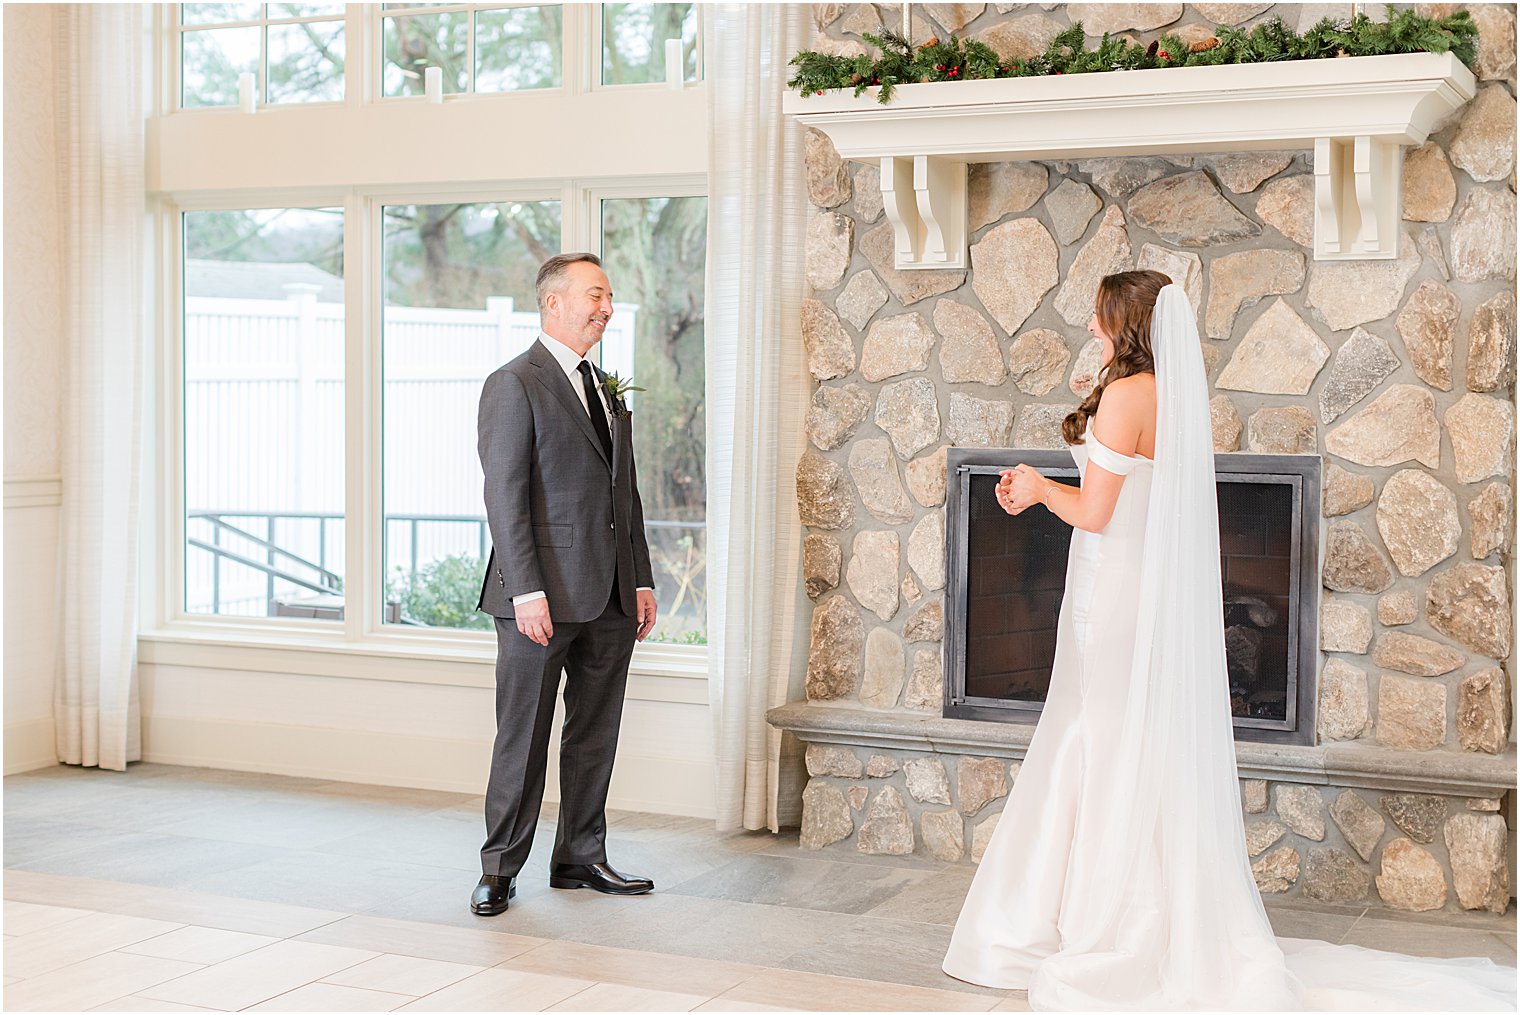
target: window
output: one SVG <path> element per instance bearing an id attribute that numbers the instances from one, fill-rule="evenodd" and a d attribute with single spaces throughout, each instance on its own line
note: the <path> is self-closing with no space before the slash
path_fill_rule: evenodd
<path id="1" fill-rule="evenodd" d="M 345 23 L 343 3 L 295 3 L 273 4 L 239 3 L 180 4 L 181 107 L 234 106 L 239 100 L 239 76 L 245 73 L 254 74 L 256 97 L 269 104 L 340 101 L 344 96 Z"/>
<path id="2" fill-rule="evenodd" d="M 384 621 L 403 625 L 491 630 L 490 619 L 474 610 L 490 544 L 475 447 L 477 401 L 485 376 L 529 347 L 540 331 L 534 286 L 538 265 L 562 248 L 560 202 L 546 200 L 440 205 L 394 205 L 384 208 Z M 652 640 L 698 644 L 706 642 L 703 294 L 706 230 L 705 197 L 609 198 L 600 202 L 601 246 L 617 298 L 612 321 L 595 353 L 601 364 L 647 389 L 632 396 L 641 492 L 662 620 Z"/>
<path id="3" fill-rule="evenodd" d="M 636 461 L 660 614 L 653 641 L 706 644 L 704 279 L 706 238 L 706 199 L 702 197 L 611 198 L 600 201 L 603 261 L 619 301 L 612 324 L 624 327 L 603 339 L 603 367 L 627 374 L 621 365 L 631 359 L 633 383 L 647 390 L 632 395 Z M 631 332 L 633 348 L 627 351 L 624 336 Z"/>
<path id="4" fill-rule="evenodd" d="M 602 4 L 602 84 L 617 85 L 666 81 L 667 40 L 679 40 L 682 64 L 682 80 L 690 81 L 697 78 L 700 64 L 698 49 L 698 4 Z"/>
<path id="5" fill-rule="evenodd" d="M 488 374 L 529 347 L 540 330 L 533 285 L 540 263 L 560 250 L 561 226 L 558 200 L 440 205 L 394 205 L 384 208 L 383 416 L 384 420 L 384 620 L 391 623 L 491 630 L 491 619 L 475 610 L 490 544 L 476 446 L 476 416 L 481 385 Z"/>
<path id="6" fill-rule="evenodd" d="M 426 69 L 439 67 L 444 93 L 511 91 L 562 87 L 563 7 L 558 4 L 492 6 L 387 4 L 382 16 L 383 52 L 382 92 L 386 96 L 423 95 Z"/>
<path id="7" fill-rule="evenodd" d="M 701 653 L 679 647 L 706 643 L 704 290 L 706 153 L 697 90 L 662 89 L 666 39 L 680 39 L 686 76 L 699 78 L 700 39 L 695 5 L 557 5 L 558 4 L 178 4 L 164 9 L 162 70 L 182 69 L 183 106 L 233 105 L 240 73 L 253 73 L 272 104 L 345 98 L 345 77 L 364 86 L 343 101 L 262 117 L 246 148 L 227 144 L 227 117 L 159 111 L 150 136 L 161 170 L 153 207 L 166 209 L 157 235 L 178 256 L 179 289 L 165 281 L 167 315 L 159 442 L 168 474 L 153 489 L 180 503 L 161 513 L 164 545 L 177 552 L 151 555 L 152 614 L 169 627 L 187 621 L 220 639 L 281 628 L 280 637 L 372 649 L 468 655 L 486 648 L 491 620 L 475 611 L 490 538 L 476 453 L 476 415 L 483 378 L 534 342 L 540 328 L 533 286 L 538 266 L 553 253 L 589 249 L 602 255 L 615 287 L 614 319 L 594 355 L 643 390 L 630 399 L 661 623 L 642 652 L 650 667 L 700 669 Z M 640 148 L 632 158 L 608 161 L 608 143 L 551 147 L 522 142 L 562 121 L 608 124 L 619 152 Z M 452 103 L 445 115 L 389 99 L 420 94 L 432 66 L 454 93 L 501 92 L 488 100 Z M 624 86 L 644 86 L 634 107 Z"/>
<path id="8" fill-rule="evenodd" d="M 185 612 L 195 614 L 341 619 L 344 565 L 344 342 L 343 215 L 339 208 L 190 212 L 183 217 Z"/>

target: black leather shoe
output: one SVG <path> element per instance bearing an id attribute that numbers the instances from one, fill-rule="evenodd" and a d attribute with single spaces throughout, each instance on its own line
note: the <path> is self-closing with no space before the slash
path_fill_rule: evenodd
<path id="1" fill-rule="evenodd" d="M 605 862 L 584 865 L 556 864 L 551 865 L 550 887 L 560 889 L 591 888 L 602 893 L 616 895 L 640 895 L 653 891 L 654 885 L 651 879 L 623 875 Z"/>
<path id="2" fill-rule="evenodd" d="M 505 912 L 508 908 L 510 899 L 516 896 L 515 878 L 495 875 L 484 875 L 472 893 L 470 907 L 472 913 L 482 916 L 493 916 Z"/>

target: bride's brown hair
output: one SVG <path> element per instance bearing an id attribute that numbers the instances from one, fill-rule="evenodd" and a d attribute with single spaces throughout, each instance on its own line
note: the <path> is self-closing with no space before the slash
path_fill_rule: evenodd
<path id="1" fill-rule="evenodd" d="M 1096 312 L 1100 325 L 1112 338 L 1115 350 L 1112 359 L 1100 373 L 1100 381 L 1076 410 L 1062 422 L 1062 436 L 1068 444 L 1080 444 L 1092 416 L 1096 413 L 1106 385 L 1122 377 L 1155 371 L 1150 335 L 1153 312 L 1160 290 L 1173 281 L 1167 276 L 1154 270 L 1137 270 L 1108 275 L 1101 280 L 1096 299 Z"/>

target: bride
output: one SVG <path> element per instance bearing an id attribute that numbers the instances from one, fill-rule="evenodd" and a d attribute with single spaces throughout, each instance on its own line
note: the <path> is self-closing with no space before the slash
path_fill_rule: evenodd
<path id="1" fill-rule="evenodd" d="M 1016 784 L 973 881 L 944 961 L 944 972 L 968 982 L 1027 991 L 1035 1009 L 1515 1009 L 1515 971 L 1485 959 L 1429 960 L 1347 946 L 1274 937 L 1248 864 L 1226 678 L 1216 494 L 1208 394 L 1193 309 L 1181 289 L 1157 271 L 1130 271 L 1103 278 L 1089 329 L 1103 345 L 1104 379 L 1062 426 L 1082 477 L 1080 488 L 1054 483 L 1026 464 L 1003 473 L 996 498 L 1011 515 L 1041 504 L 1074 528 L 1049 695 Z"/>

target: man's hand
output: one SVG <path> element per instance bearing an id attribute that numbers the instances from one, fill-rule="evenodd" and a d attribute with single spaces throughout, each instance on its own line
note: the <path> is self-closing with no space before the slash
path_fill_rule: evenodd
<path id="1" fill-rule="evenodd" d="M 640 589 L 637 593 L 637 616 L 639 624 L 637 635 L 637 640 L 642 642 L 652 630 L 655 625 L 657 617 L 657 607 L 654 592 Z"/>
<path id="2" fill-rule="evenodd" d="M 522 603 L 514 607 L 514 616 L 518 630 L 536 643 L 547 647 L 553 632 L 553 628 L 547 598 L 540 598 Z"/>

